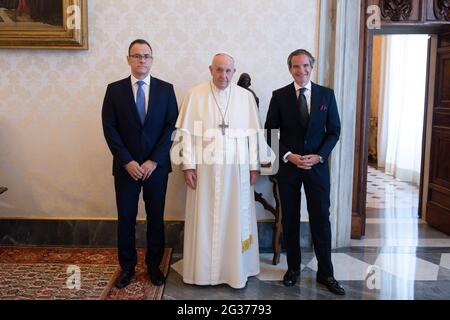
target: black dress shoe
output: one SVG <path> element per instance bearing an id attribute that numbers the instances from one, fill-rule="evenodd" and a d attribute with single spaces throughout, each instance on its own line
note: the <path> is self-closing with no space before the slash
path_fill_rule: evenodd
<path id="1" fill-rule="evenodd" d="M 285 274 L 283 278 L 283 284 L 288 287 L 293 286 L 295 285 L 300 274 L 300 272 L 298 271 L 289 269 Z"/>
<path id="2" fill-rule="evenodd" d="M 124 271 L 122 270 L 117 279 L 115 283 L 115 286 L 120 289 L 124 288 L 124 287 L 128 286 L 135 273 L 134 271 Z"/>
<path id="3" fill-rule="evenodd" d="M 345 295 L 345 290 L 334 277 L 328 277 L 324 278 L 320 277 L 317 277 L 317 282 L 326 286 L 329 291 L 335 294 L 340 295 Z"/>
<path id="4" fill-rule="evenodd" d="M 148 273 L 150 277 L 151 282 L 156 286 L 160 286 L 164 284 L 165 282 L 165 278 L 163 274 L 159 268 L 148 268 Z"/>

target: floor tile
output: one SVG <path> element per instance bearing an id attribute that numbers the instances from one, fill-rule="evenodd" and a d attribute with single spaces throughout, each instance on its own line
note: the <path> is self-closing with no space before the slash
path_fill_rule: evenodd
<path id="1" fill-rule="evenodd" d="M 352 247 L 450 247 L 450 239 L 394 239 L 372 238 L 374 239 L 351 240 L 350 242 Z"/>
<path id="2" fill-rule="evenodd" d="M 444 253 L 446 254 L 442 254 L 441 257 L 440 266 L 446 268 L 450 270 L 450 253 Z"/>
<path id="3" fill-rule="evenodd" d="M 387 254 L 381 253 L 375 263 L 378 266 L 383 270 L 401 279 L 407 280 L 426 281 L 436 281 L 438 276 L 439 266 L 435 264 L 416 257 L 414 254 Z"/>
<path id="4" fill-rule="evenodd" d="M 282 280 L 285 273 L 287 269 L 287 263 L 286 256 L 283 254 L 280 255 L 280 262 L 276 265 L 272 265 L 273 254 L 260 254 L 260 273 L 256 276 L 259 280 L 266 281 L 278 281 Z M 183 260 L 181 259 L 171 265 L 172 269 L 180 275 L 182 276 L 183 272 Z M 301 270 L 305 269 L 305 265 L 301 264 Z"/>
<path id="5" fill-rule="evenodd" d="M 282 280 L 285 273 L 287 269 L 287 260 L 285 255 L 283 254 L 280 255 L 280 262 L 276 265 L 272 265 L 273 254 L 260 254 L 260 273 L 256 276 L 259 280 L 268 281 L 278 281 Z M 305 265 L 301 264 L 301 270 L 305 269 Z"/>
<path id="6" fill-rule="evenodd" d="M 332 259 L 334 270 L 334 275 L 336 279 L 340 281 L 343 280 L 347 281 L 360 280 L 365 280 L 367 276 L 369 268 L 372 266 L 367 263 L 344 253 L 332 253 Z M 307 267 L 317 272 L 317 259 L 315 257 L 307 266 Z"/>

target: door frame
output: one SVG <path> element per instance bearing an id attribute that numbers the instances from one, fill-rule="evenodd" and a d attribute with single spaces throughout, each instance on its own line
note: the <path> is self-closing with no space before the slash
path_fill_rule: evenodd
<path id="1" fill-rule="evenodd" d="M 430 24 L 418 23 L 404 23 L 401 25 L 382 25 L 381 29 L 375 29 L 371 30 L 366 27 L 368 0 L 362 0 L 361 5 L 360 34 L 360 43 L 358 67 L 357 105 L 356 112 L 355 145 L 353 181 L 352 208 L 351 239 L 360 239 L 365 235 L 366 217 L 367 180 L 369 137 L 370 101 L 372 82 L 372 62 L 373 40 L 374 35 L 401 34 L 438 34 L 449 28 L 448 23 L 442 22 L 438 22 Z M 421 215 L 423 190 L 426 182 L 423 178 L 425 152 L 426 148 L 428 108 L 428 96 L 429 82 L 427 78 L 426 98 L 424 109 L 424 118 L 421 171 L 421 176 L 419 190 L 419 212 Z M 427 74 L 429 74 L 429 65 L 430 57 L 428 57 Z"/>

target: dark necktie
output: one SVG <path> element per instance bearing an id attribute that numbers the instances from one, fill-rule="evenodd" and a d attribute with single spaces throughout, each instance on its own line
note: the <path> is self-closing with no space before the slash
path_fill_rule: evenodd
<path id="1" fill-rule="evenodd" d="M 307 89 L 305 88 L 301 88 L 298 100 L 299 105 L 300 117 L 300 122 L 303 127 L 307 127 L 308 123 L 309 117 L 307 102 L 305 95 L 305 93 Z"/>
<path id="2" fill-rule="evenodd" d="M 136 96 L 136 103 L 137 109 L 141 122 L 141 124 L 144 124 L 145 118 L 145 94 L 142 86 L 146 83 L 143 81 L 138 81 L 139 88 L 138 88 Z"/>

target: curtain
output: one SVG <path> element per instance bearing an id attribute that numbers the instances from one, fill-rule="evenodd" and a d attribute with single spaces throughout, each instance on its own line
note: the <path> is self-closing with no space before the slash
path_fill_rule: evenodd
<path id="1" fill-rule="evenodd" d="M 378 137 L 378 167 L 384 168 L 385 173 L 392 175 L 397 179 L 418 185 L 420 181 L 420 171 L 421 159 L 426 78 L 428 35 L 389 35 L 383 36 L 382 47 L 382 67 L 380 79 L 380 95 Z"/>

